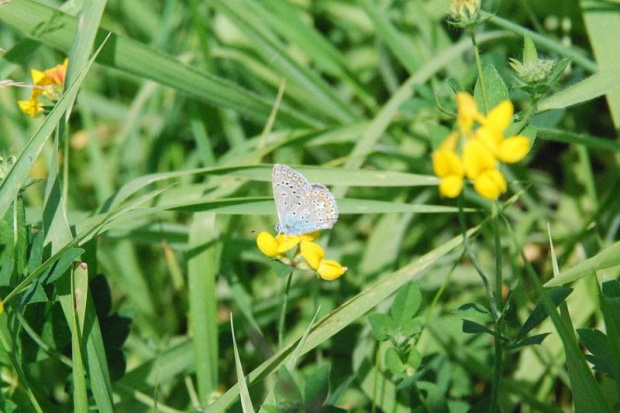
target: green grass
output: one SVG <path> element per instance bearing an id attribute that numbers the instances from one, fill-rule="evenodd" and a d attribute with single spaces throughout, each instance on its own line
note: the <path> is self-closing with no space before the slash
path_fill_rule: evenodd
<path id="1" fill-rule="evenodd" d="M 619 9 L 594 1 L 570 2 L 560 9 L 549 2 L 505 2 L 483 11 L 475 35 L 446 21 L 447 0 L 397 2 L 370 0 L 184 2 L 96 1 L 69 3 L 14 0 L 0 5 L 1 92 L 0 293 L 5 308 L 0 318 L 0 410 L 60 412 L 299 411 L 454 412 L 477 411 L 616 411 L 620 405 L 619 181 L 620 60 L 613 34 L 620 29 Z M 455 125 L 455 95 L 459 90 L 473 94 L 482 111 L 510 98 L 517 114 L 507 132 L 528 136 L 534 144 L 524 161 L 500 167 L 509 188 L 496 203 L 484 199 L 468 184 L 458 200 L 440 197 L 430 157 Z M 300 260 L 296 269 L 262 255 L 255 242 L 260 231 L 274 232 L 277 219 L 270 181 L 273 163 L 289 164 L 312 181 L 328 185 L 338 201 L 339 221 L 318 239 L 328 258 L 349 267 L 335 282 L 322 280 Z M 29 87 L 7 86 L 14 82 L 30 83 L 30 70 L 51 68 L 69 57 L 63 96 L 40 118 L 28 118 L 15 103 L 28 98 Z M 537 88 L 522 84 L 508 59 L 537 58 L 527 35 L 540 56 L 555 61 L 555 70 Z"/>

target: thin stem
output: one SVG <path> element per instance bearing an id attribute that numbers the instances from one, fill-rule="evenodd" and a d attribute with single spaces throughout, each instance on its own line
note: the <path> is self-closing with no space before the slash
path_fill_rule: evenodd
<path id="1" fill-rule="evenodd" d="M 287 278 L 280 315 L 279 319 L 278 328 L 278 348 L 282 348 L 284 327 L 289 293 L 293 272 L 292 270 Z"/>
<path id="2" fill-rule="evenodd" d="M 494 378 L 492 384 L 492 389 L 491 402 L 488 410 L 492 413 L 499 410 L 498 402 L 499 396 L 499 391 L 503 360 L 503 343 L 501 339 L 501 324 L 502 318 L 501 313 L 503 312 L 502 303 L 502 290 L 503 284 L 502 263 L 501 244 L 499 218 L 499 206 L 495 201 L 492 206 L 492 227 L 494 235 L 496 263 L 495 294 L 496 303 L 499 308 L 499 313 L 495 320 L 495 325 L 494 330 L 495 334 L 494 341 L 495 359 Z"/>
<path id="3" fill-rule="evenodd" d="M 481 278 L 486 291 L 494 321 L 498 319 L 499 315 L 493 293 L 489 284 L 487 276 L 472 250 L 470 246 L 466 228 L 464 212 L 463 211 L 463 195 L 461 194 L 458 198 L 458 208 L 459 212 L 458 214 L 465 250 L 473 265 Z"/>
<path id="4" fill-rule="evenodd" d="M 475 31 L 473 29 L 469 31 L 474 51 L 477 69 L 479 74 L 479 80 L 483 98 L 484 114 L 487 115 L 488 113 L 489 101 L 484 80 L 483 72 L 481 62 L 480 54 L 475 35 Z"/>

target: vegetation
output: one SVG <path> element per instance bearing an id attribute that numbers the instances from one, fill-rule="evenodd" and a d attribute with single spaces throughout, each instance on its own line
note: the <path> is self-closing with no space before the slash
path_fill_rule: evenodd
<path id="1" fill-rule="evenodd" d="M 0 411 L 8 412 L 264 411 L 455 412 L 478 411 L 611 412 L 620 409 L 620 196 L 620 75 L 620 9 L 615 2 L 584 0 L 577 2 L 407 0 L 129 1 L 54 1 L 14 0 L 1 2 L 0 197 Z M 303 228 L 325 227 L 323 232 L 299 235 L 286 226 L 279 226 L 271 186 L 273 164 L 289 165 L 312 182 L 327 185 L 336 200 L 340 217 L 324 226 L 313 216 Z"/>

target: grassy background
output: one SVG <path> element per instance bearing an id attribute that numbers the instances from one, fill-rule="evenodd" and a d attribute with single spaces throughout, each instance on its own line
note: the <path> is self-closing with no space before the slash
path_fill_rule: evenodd
<path id="1" fill-rule="evenodd" d="M 30 90 L 14 87 L 0 89 L 0 132 L 5 176 L 1 188 L 0 291 L 6 310 L 1 317 L 2 410 L 85 411 L 92 405 L 103 411 L 241 410 L 240 389 L 245 409 L 279 405 L 280 410 L 316 398 L 343 409 L 361 411 L 452 411 L 488 411 L 496 388 L 501 411 L 610 410 L 618 404 L 620 369 L 617 275 L 619 182 L 620 56 L 615 40 L 620 37 L 620 12 L 615 2 L 483 2 L 487 21 L 476 31 L 484 67 L 494 66 L 521 115 L 532 106 L 508 65 L 508 58 L 521 58 L 524 35 L 530 34 L 542 56 L 572 61 L 530 120 L 537 138 L 526 160 L 505 170 L 510 186 L 500 228 L 490 224 L 491 204 L 470 191 L 464 193 L 470 255 L 465 257 L 455 201 L 439 198 L 429 153 L 454 124 L 454 87 L 473 93 L 478 76 L 468 35 L 444 22 L 448 1 L 166 1 L 78 1 L 66 3 L 15 0 L 0 6 L 1 42 L 0 79 L 28 82 L 30 68 L 45 69 L 70 59 L 66 93 L 48 116 L 32 120 L 20 112 L 15 101 L 26 99 Z M 269 181 L 273 162 L 291 164 L 313 181 L 330 185 L 339 202 L 340 221 L 319 239 L 329 255 L 350 268 L 340 280 L 326 283 L 310 272 L 296 271 L 290 287 L 282 348 L 277 348 L 278 322 L 288 272 L 259 253 L 253 232 L 272 227 L 276 220 Z M 374 338 L 366 313 L 391 313 L 392 297 L 414 279 L 421 289 L 420 330 L 407 345 L 416 347 L 422 361 L 404 377 L 391 373 L 384 357 L 389 345 Z M 482 315 L 472 319 L 507 336 L 506 346 L 522 340 L 525 320 L 544 308 L 552 315 L 527 334 L 551 333 L 541 344 L 505 351 L 499 371 L 492 335 L 479 331 L 463 332 L 467 303 L 476 303 Z M 471 256 L 490 274 L 497 273 L 497 255 L 510 302 L 500 323 L 487 320 L 489 302 Z M 573 287 L 565 303 L 539 285 Z M 243 373 L 250 388 L 235 385 Z M 235 348 L 229 317 L 234 316 Z"/>

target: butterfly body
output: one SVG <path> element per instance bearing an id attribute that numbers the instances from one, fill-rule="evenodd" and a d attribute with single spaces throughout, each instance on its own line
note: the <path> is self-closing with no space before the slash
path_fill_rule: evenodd
<path id="1" fill-rule="evenodd" d="M 303 175 L 286 165 L 275 164 L 272 173 L 272 185 L 279 222 L 276 226 L 276 230 L 287 235 L 300 235 L 319 230 L 332 228 L 338 217 L 338 212 L 336 202 L 330 191 L 324 186 L 320 184 L 311 184 Z"/>

